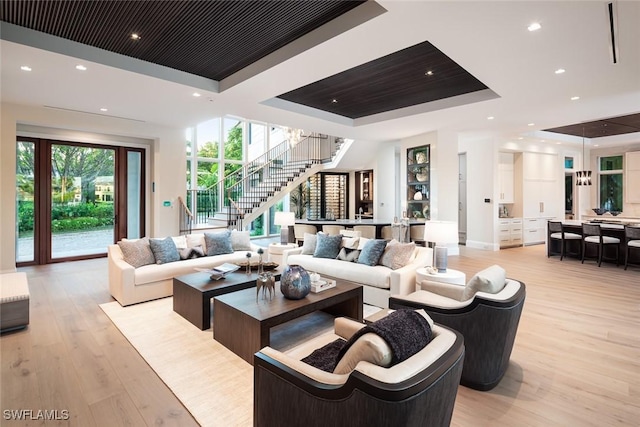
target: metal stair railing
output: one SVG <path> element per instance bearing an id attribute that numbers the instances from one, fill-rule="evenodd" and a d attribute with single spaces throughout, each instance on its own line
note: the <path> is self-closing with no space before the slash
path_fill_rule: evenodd
<path id="1" fill-rule="evenodd" d="M 196 224 L 205 222 L 223 209 L 226 216 L 226 224 L 228 228 L 241 228 L 243 220 L 257 208 L 273 197 L 291 182 L 315 165 L 329 162 L 334 158 L 343 142 L 343 139 L 320 134 L 313 134 L 303 138 L 299 143 L 291 147 L 288 141 L 283 142 L 237 170 L 221 179 L 217 183 L 205 190 L 188 190 L 187 206 L 194 206 L 195 216 L 194 220 Z M 218 208 L 218 194 L 225 194 L 222 209 Z M 196 205 L 190 204 L 193 199 Z"/>

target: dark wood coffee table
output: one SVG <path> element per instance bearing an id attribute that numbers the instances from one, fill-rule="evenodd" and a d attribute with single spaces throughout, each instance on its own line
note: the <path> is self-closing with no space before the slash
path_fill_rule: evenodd
<path id="1" fill-rule="evenodd" d="M 247 274 L 243 272 L 237 271 L 226 275 L 224 279 L 212 280 L 207 273 L 198 272 L 173 278 L 173 310 L 202 330 L 209 329 L 211 325 L 211 298 L 232 292 L 256 287 L 257 273 Z M 274 272 L 278 281 L 280 277 L 280 272 Z"/>
<path id="2" fill-rule="evenodd" d="M 284 297 L 276 283 L 276 295 L 271 299 L 256 298 L 256 290 L 249 289 L 214 297 L 214 322 L 213 331 L 214 339 L 219 342 L 252 365 L 255 352 L 270 344 L 270 328 L 318 310 L 322 310 L 337 316 L 347 316 L 361 321 L 363 317 L 363 290 L 360 284 L 338 280 L 336 287 L 316 294 L 312 293 L 300 300 L 289 300 Z"/>

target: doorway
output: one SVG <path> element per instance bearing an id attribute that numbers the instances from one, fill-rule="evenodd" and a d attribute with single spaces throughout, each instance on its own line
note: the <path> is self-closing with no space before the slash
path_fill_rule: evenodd
<path id="1" fill-rule="evenodd" d="M 466 153 L 459 153 L 459 180 L 458 184 L 459 194 L 459 207 L 458 220 L 459 244 L 466 245 L 467 235 L 467 160 Z"/>
<path id="2" fill-rule="evenodd" d="M 18 137 L 16 151 L 16 180 L 17 188 L 16 265 L 41 264 L 106 256 L 107 246 L 124 237 L 135 238 L 140 237 L 144 231 L 144 150 L 136 148 L 109 146 L 32 138 Z"/>

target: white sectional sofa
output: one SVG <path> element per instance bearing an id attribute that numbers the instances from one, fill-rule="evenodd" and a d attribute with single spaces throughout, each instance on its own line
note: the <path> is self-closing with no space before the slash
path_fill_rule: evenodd
<path id="1" fill-rule="evenodd" d="M 118 244 L 108 246 L 108 263 L 109 287 L 111 295 L 123 306 L 134 304 L 173 295 L 173 278 L 177 276 L 194 273 L 196 268 L 211 268 L 227 262 L 231 263 L 246 262 L 247 249 L 237 250 L 232 253 L 183 260 L 161 264 L 151 264 L 135 267 L 125 261 L 123 252 Z M 256 260 L 258 256 L 257 251 L 260 247 L 250 242 L 250 252 L 252 252 L 252 261 Z M 184 236 L 188 239 L 198 239 L 203 238 L 203 233 Z"/>
<path id="2" fill-rule="evenodd" d="M 388 309 L 389 297 L 393 295 L 407 295 L 416 291 L 416 275 L 414 271 L 418 268 L 432 265 L 432 249 L 417 245 L 408 264 L 395 270 L 382 265 L 371 266 L 337 259 L 323 258 L 317 258 L 310 254 L 302 254 L 303 247 L 283 251 L 283 265 L 298 264 L 310 272 L 316 272 L 323 276 L 328 276 L 363 284 L 363 297 L 365 303 Z"/>

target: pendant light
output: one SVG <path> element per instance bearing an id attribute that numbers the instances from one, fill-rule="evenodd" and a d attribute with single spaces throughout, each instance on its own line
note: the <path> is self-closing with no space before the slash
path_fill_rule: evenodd
<path id="1" fill-rule="evenodd" d="M 584 150 L 585 144 L 584 129 L 583 127 L 582 156 L 582 162 L 583 170 L 576 172 L 576 185 L 580 186 L 584 185 L 589 186 L 591 185 L 591 170 L 586 170 L 585 165 L 585 161 Z"/>

